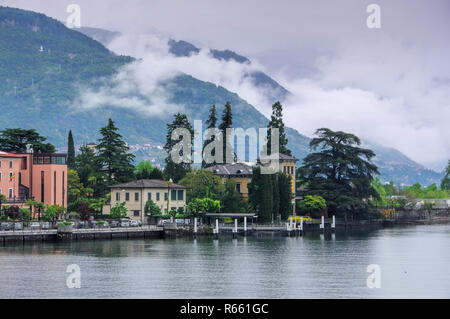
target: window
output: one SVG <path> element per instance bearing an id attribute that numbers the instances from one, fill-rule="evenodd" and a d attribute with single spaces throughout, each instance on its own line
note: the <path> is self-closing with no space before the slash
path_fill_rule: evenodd
<path id="1" fill-rule="evenodd" d="M 56 200 L 57 186 L 56 188 L 57 180 L 57 173 L 55 170 L 54 175 L 54 190 L 53 188 L 54 195 L 53 193 L 54 197 L 54 205 L 56 205 Z"/>
<path id="2" fill-rule="evenodd" d="M 0 171 L 0 182 L 2 179 L 2 173 Z"/>
<path id="3" fill-rule="evenodd" d="M 12 181 L 13 179 L 13 174 L 11 171 L 9 174 L 9 180 Z"/>
<path id="4" fill-rule="evenodd" d="M 127 193 L 125 193 L 125 200 L 128 201 L 130 200 L 130 195 L 127 191 Z"/>
<path id="5" fill-rule="evenodd" d="M 168 193 L 164 193 L 164 200 L 167 201 L 168 199 Z"/>
<path id="6" fill-rule="evenodd" d="M 183 190 L 179 190 L 178 193 L 178 199 L 179 201 L 183 201 L 184 199 L 184 192 Z"/>
<path id="7" fill-rule="evenodd" d="M 13 198 L 13 189 L 11 188 L 9 188 L 8 195 L 9 198 Z"/>
<path id="8" fill-rule="evenodd" d="M 171 199 L 172 201 L 176 201 L 177 199 L 177 191 L 175 190 L 171 190 Z"/>
<path id="9" fill-rule="evenodd" d="M 137 210 L 133 211 L 134 218 L 135 217 L 139 217 L 140 215 L 140 211 L 138 210 Z"/>
<path id="10" fill-rule="evenodd" d="M 151 192 L 148 192 L 148 201 L 152 200 L 152 196 Z"/>
<path id="11" fill-rule="evenodd" d="M 240 183 L 236 183 L 236 189 L 240 194 L 241 192 L 241 184 Z"/>
<path id="12" fill-rule="evenodd" d="M 0 169 L 2 166 L 2 161 L 0 159 Z"/>
<path id="13" fill-rule="evenodd" d="M 135 196 L 133 197 L 135 197 L 135 201 L 139 201 L 139 193 L 137 192 L 135 192 Z"/>
<path id="14" fill-rule="evenodd" d="M 13 168 L 13 162 L 12 159 L 9 163 L 9 168 Z"/>
<path id="15" fill-rule="evenodd" d="M 160 193 L 158 193 L 160 192 L 156 193 L 156 201 L 160 201 Z"/>
<path id="16" fill-rule="evenodd" d="M 65 173 L 63 170 L 62 177 L 62 205 L 64 208 L 65 204 Z"/>
<path id="17" fill-rule="evenodd" d="M 120 200 L 120 192 L 116 192 L 116 201 L 119 202 Z"/>
<path id="18" fill-rule="evenodd" d="M 44 203 L 44 188 L 45 190 L 44 184 L 45 180 L 44 175 L 45 174 L 44 171 L 41 171 L 41 202 Z"/>

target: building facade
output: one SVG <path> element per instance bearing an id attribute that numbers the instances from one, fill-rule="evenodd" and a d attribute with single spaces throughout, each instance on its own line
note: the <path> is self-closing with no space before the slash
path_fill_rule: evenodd
<path id="1" fill-rule="evenodd" d="M 206 169 L 209 170 L 214 174 L 220 177 L 225 184 L 227 180 L 233 180 L 236 184 L 236 190 L 240 193 L 243 200 L 248 200 L 248 184 L 251 180 L 252 176 L 252 165 L 244 162 L 242 163 L 234 163 L 222 165 L 215 165 Z"/>
<path id="2" fill-rule="evenodd" d="M 295 196 L 295 177 L 297 158 L 287 155 L 278 153 L 265 157 L 263 161 L 259 160 L 255 163 L 246 162 L 226 164 L 220 164 L 207 168 L 209 170 L 214 174 L 222 178 L 223 181 L 231 179 L 236 182 L 236 188 L 240 193 L 243 200 L 248 199 L 248 184 L 251 180 L 253 171 L 251 170 L 255 166 L 269 166 L 274 167 L 276 171 L 282 172 L 291 178 L 291 188 L 293 199 Z M 270 161 L 278 160 L 278 165 L 274 165 Z"/>
<path id="3" fill-rule="evenodd" d="M 0 151 L 0 193 L 6 196 L 6 205 L 16 205 L 20 207 L 26 205 L 27 201 L 31 199 L 49 205 L 58 205 L 67 208 L 67 173 L 66 154 L 16 154 Z"/>
<path id="4" fill-rule="evenodd" d="M 148 200 L 152 200 L 156 205 L 160 207 L 162 214 L 166 214 L 170 211 L 174 209 L 180 212 L 185 210 L 186 204 L 186 189 L 184 186 L 160 180 L 139 180 L 131 182 L 111 186 L 111 197 L 110 204 L 103 207 L 103 214 L 110 214 L 111 208 L 116 205 L 125 202 L 128 217 L 132 219 L 139 220 L 145 225 L 148 221 L 148 216 L 145 215 L 145 206 Z"/>

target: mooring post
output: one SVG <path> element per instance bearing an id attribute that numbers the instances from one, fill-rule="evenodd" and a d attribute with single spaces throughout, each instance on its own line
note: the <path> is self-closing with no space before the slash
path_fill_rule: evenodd
<path id="1" fill-rule="evenodd" d="M 198 232 L 197 227 L 197 217 L 195 217 L 194 220 L 194 239 L 197 239 L 197 230 Z"/>
<path id="2" fill-rule="evenodd" d="M 324 227 L 325 229 L 324 220 L 324 216 L 322 216 L 321 219 L 320 229 L 322 234 L 324 233 Z"/>
<path id="3" fill-rule="evenodd" d="M 333 234 L 335 231 L 336 226 L 335 221 L 335 215 L 333 215 L 332 217 L 332 221 L 331 230 Z"/>
<path id="4" fill-rule="evenodd" d="M 219 223 L 217 218 L 216 221 L 216 225 L 214 231 L 214 235 L 215 239 L 218 239 L 219 235 Z"/>
<path id="5" fill-rule="evenodd" d="M 244 236 L 247 236 L 247 217 L 244 217 Z"/>
<path id="6" fill-rule="evenodd" d="M 301 217 L 300 220 L 299 231 L 299 235 L 302 236 L 303 234 L 303 217 Z"/>
<path id="7" fill-rule="evenodd" d="M 235 240 L 238 236 L 238 220 L 236 219 L 233 221 L 235 222 L 234 225 L 233 233 L 233 237 Z"/>
<path id="8" fill-rule="evenodd" d="M 286 223 L 287 236 L 290 237 L 291 237 L 291 228 L 289 223 Z"/>

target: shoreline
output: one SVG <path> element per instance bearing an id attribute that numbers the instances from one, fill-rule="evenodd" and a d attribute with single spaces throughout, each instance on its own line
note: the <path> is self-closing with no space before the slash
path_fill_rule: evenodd
<path id="1" fill-rule="evenodd" d="M 281 225 L 249 225 L 246 233 L 244 233 L 243 227 L 238 227 L 237 235 L 233 230 L 233 227 L 227 226 L 220 228 L 218 236 L 214 236 L 211 225 L 202 225 L 198 227 L 197 236 L 194 236 L 193 225 L 180 225 L 175 228 L 173 227 L 168 228 L 153 226 L 144 226 L 139 228 L 109 229 L 79 229 L 69 232 L 61 233 L 56 230 L 24 231 L 8 231 L 0 232 L 0 246 L 9 243 L 42 242 L 61 242 L 99 240 L 132 239 L 163 239 L 184 238 L 205 237 L 218 238 L 222 236 L 229 237 L 257 237 L 261 235 L 268 234 L 291 237 L 297 236 L 301 236 L 305 233 L 320 233 L 319 224 L 304 224 L 303 231 L 295 230 L 289 231 Z M 387 220 L 363 220 L 347 222 L 337 221 L 335 231 L 368 230 L 372 230 L 403 226 L 442 224 L 446 224 L 450 223 L 450 216 L 436 216 L 431 219 L 409 219 Z M 325 223 L 324 233 L 334 233 L 329 223 Z"/>

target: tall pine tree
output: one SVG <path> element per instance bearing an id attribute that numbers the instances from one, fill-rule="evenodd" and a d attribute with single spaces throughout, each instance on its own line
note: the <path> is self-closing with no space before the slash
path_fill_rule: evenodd
<path id="1" fill-rule="evenodd" d="M 228 136 L 227 132 L 227 128 L 231 128 L 233 123 L 232 111 L 232 107 L 230 103 L 231 102 L 226 102 L 221 119 L 222 121 L 218 128 L 222 131 L 223 153 L 223 163 L 226 163 L 226 152 L 227 148 L 230 152 L 232 149 L 233 144 L 231 140 L 230 142 L 231 136 Z"/>
<path id="2" fill-rule="evenodd" d="M 191 147 L 194 134 L 194 131 L 190 122 L 185 114 L 178 113 L 174 117 L 173 123 L 167 124 L 167 128 L 166 143 L 164 149 L 169 153 L 165 160 L 164 176 L 167 180 L 172 179 L 176 183 L 184 177 L 191 168 L 191 163 L 175 163 L 172 159 L 171 153 L 176 144 L 181 143 L 181 138 L 172 141 L 172 133 L 175 129 L 179 128 L 183 128 L 187 129 L 190 133 L 191 137 Z M 178 155 L 183 156 L 182 150 Z M 188 152 L 192 153 L 192 147 Z"/>
<path id="3" fill-rule="evenodd" d="M 216 109 L 215 105 L 214 104 L 211 108 L 209 116 L 207 121 L 206 122 L 208 125 L 207 129 L 215 129 L 217 124 Z M 203 153 L 206 146 L 214 141 L 216 137 L 214 136 L 213 136 L 209 139 L 205 140 L 202 151 L 203 157 L 204 159 L 205 154 Z M 207 164 L 203 159 L 202 164 L 202 168 L 207 168 L 215 165 L 215 163 L 213 163 Z M 211 153 L 211 157 L 215 155 L 215 152 L 214 149 Z"/>
<path id="4" fill-rule="evenodd" d="M 69 168 L 73 169 L 75 166 L 75 149 L 74 142 L 72 134 L 72 132 L 70 129 L 68 136 L 68 153 L 67 162 L 68 168 Z"/>
<path id="5" fill-rule="evenodd" d="M 109 185 L 116 183 L 126 182 L 134 179 L 134 166 L 131 164 L 135 156 L 129 152 L 129 148 L 123 140 L 121 135 L 118 133 L 118 129 L 112 119 L 109 119 L 107 126 L 100 129 L 101 137 L 97 146 L 97 159 L 99 164 L 103 167 L 106 172 L 107 182 Z"/>
<path id="6" fill-rule="evenodd" d="M 271 133 L 270 128 L 279 128 L 279 153 L 292 156 L 291 150 L 287 149 L 288 140 L 286 136 L 285 127 L 283 120 L 283 113 L 282 115 L 283 108 L 281 102 L 276 102 L 272 107 L 272 112 L 271 119 L 268 125 L 267 140 L 267 153 L 268 155 L 272 154 L 271 145 Z"/>

